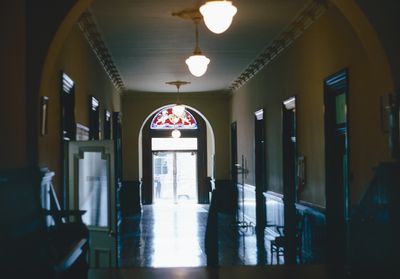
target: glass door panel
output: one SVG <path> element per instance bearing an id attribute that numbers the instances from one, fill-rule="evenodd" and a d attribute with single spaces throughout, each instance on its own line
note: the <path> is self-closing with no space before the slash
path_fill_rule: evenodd
<path id="1" fill-rule="evenodd" d="M 173 183 L 174 182 L 173 175 L 174 175 L 173 170 L 173 152 L 153 152 L 153 186 L 154 184 L 153 192 L 155 204 L 156 203 L 168 201 L 170 202 L 174 200 L 174 190 Z"/>
<path id="2" fill-rule="evenodd" d="M 108 178 L 107 169 L 107 161 L 101 158 L 101 152 L 84 152 L 83 158 L 79 160 L 79 185 L 78 189 L 79 193 L 79 210 L 84 210 L 87 212 L 81 217 L 84 223 L 89 226 L 108 227 L 108 201 L 107 176 Z"/>
<path id="3" fill-rule="evenodd" d="M 197 202 L 197 152 L 192 152 L 165 151 L 167 152 L 153 152 L 153 194 L 155 203 L 166 203 L 173 204 L 171 203 Z"/>
<path id="4" fill-rule="evenodd" d="M 177 173 L 176 177 L 177 181 L 177 199 L 179 203 L 184 202 L 197 202 L 197 152 L 176 152 L 176 159 Z"/>

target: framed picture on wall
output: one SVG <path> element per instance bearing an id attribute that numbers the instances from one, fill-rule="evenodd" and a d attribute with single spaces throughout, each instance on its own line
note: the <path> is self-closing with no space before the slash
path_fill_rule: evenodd
<path id="1" fill-rule="evenodd" d="M 388 133 L 389 131 L 389 120 L 391 108 L 392 102 L 393 104 L 393 99 L 391 94 L 386 94 L 380 97 L 380 105 L 381 115 L 381 129 L 383 133 Z"/>
<path id="2" fill-rule="evenodd" d="M 40 118 L 41 124 L 40 122 L 41 136 L 43 136 L 47 134 L 47 127 L 48 109 L 48 104 L 49 98 L 46 96 L 42 96 L 41 99 Z"/>
<path id="3" fill-rule="evenodd" d="M 389 149 L 391 153 L 392 157 L 397 159 L 400 158 L 400 101 L 399 94 L 385 94 L 382 99 L 381 110 L 385 110 L 385 114 L 388 114 L 382 120 L 387 127 L 389 144 Z"/>

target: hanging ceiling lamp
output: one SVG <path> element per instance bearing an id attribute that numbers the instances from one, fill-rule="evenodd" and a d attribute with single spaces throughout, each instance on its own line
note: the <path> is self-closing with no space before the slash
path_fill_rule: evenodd
<path id="1" fill-rule="evenodd" d="M 175 129 L 174 129 L 171 134 L 172 138 L 180 138 L 181 136 L 181 132 L 179 130 Z"/>
<path id="2" fill-rule="evenodd" d="M 165 83 L 167 84 L 176 86 L 177 90 L 177 100 L 176 104 L 172 107 L 172 113 L 179 118 L 183 116 L 185 112 L 185 106 L 181 104 L 180 100 L 179 99 L 179 90 L 182 85 L 186 85 L 191 83 L 190 82 L 177 80 L 178 81 L 170 81 Z"/>
<path id="3" fill-rule="evenodd" d="M 237 12 L 237 7 L 233 6 L 231 1 L 209 1 L 202 5 L 199 10 L 202 15 L 203 15 L 204 21 L 209 30 L 214 33 L 219 34 L 225 32 L 230 26 L 232 22 L 234 16 Z"/>
<path id="4" fill-rule="evenodd" d="M 188 67 L 191 74 L 197 77 L 202 77 L 200 76 L 204 75 L 207 70 L 208 64 L 210 63 L 210 59 L 203 55 L 199 47 L 198 38 L 198 24 L 200 20 L 200 19 L 196 17 L 197 18 L 193 18 L 194 24 L 195 22 L 196 42 L 196 46 L 192 56 L 191 56 L 185 61 Z"/>
<path id="5" fill-rule="evenodd" d="M 182 104 L 181 103 L 179 99 L 179 90 L 182 85 L 186 85 L 191 83 L 190 82 L 177 80 L 178 81 L 170 81 L 165 83 L 167 84 L 176 86 L 177 90 L 177 100 L 176 104 L 172 107 L 172 113 L 178 118 L 180 118 L 184 116 L 186 110 L 184 105 Z M 175 128 L 171 133 L 172 138 L 180 138 L 181 136 L 181 132 L 177 129 Z"/>

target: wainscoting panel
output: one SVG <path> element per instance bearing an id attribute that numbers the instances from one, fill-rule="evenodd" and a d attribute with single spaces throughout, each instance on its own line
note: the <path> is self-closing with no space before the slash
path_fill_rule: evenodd
<path id="1" fill-rule="evenodd" d="M 121 213 L 123 217 L 138 214 L 142 213 L 141 212 L 141 181 L 137 180 L 132 180 L 134 181 L 123 181 L 121 190 L 119 192 L 119 198 L 121 209 Z"/>
<path id="2" fill-rule="evenodd" d="M 243 216 L 242 216 L 244 212 L 244 219 L 248 222 L 252 222 L 254 225 L 256 222 L 256 197 L 255 188 L 254 186 L 245 184 L 244 187 L 240 184 L 238 184 L 238 201 L 239 215 L 239 219 L 242 220 Z"/>
<path id="3" fill-rule="evenodd" d="M 321 263 L 325 262 L 326 240 L 326 217 L 324 209 L 315 207 L 307 204 L 300 203 L 295 205 L 297 209 L 304 217 L 304 227 L 302 239 L 302 249 L 303 261 L 306 263 Z"/>
<path id="4" fill-rule="evenodd" d="M 324 209 L 310 204 L 300 202 L 295 205 L 300 214 L 304 215 L 304 226 L 302 238 L 302 249 L 303 263 L 323 263 L 325 260 L 326 226 L 326 218 Z M 283 195 L 269 191 L 264 194 L 266 199 L 266 207 L 267 225 L 266 232 L 271 235 L 276 235 L 276 230 L 272 227 L 268 227 L 268 225 L 275 225 L 284 226 L 284 212 Z"/>
<path id="5" fill-rule="evenodd" d="M 266 201 L 266 210 L 267 226 L 270 225 L 274 225 L 283 226 L 284 224 L 284 209 L 282 195 L 280 194 L 268 191 L 269 192 L 264 193 Z"/>

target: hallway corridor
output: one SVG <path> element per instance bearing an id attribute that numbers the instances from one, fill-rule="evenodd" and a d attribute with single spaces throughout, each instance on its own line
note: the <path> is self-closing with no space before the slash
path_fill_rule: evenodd
<path id="1" fill-rule="evenodd" d="M 207 261 L 204 246 L 204 239 L 206 228 L 209 205 L 189 204 L 171 205 L 165 204 L 144 205 L 142 214 L 123 218 L 120 228 L 120 245 L 119 266 L 124 268 L 129 267 L 192 267 L 207 266 Z M 269 240 L 265 244 L 265 250 L 257 254 L 257 246 L 256 235 L 250 231 L 239 234 L 233 225 L 235 220 L 232 216 L 219 215 L 218 219 L 219 225 L 219 266 L 249 265 L 265 265 L 269 259 L 266 253 L 269 249 Z"/>

